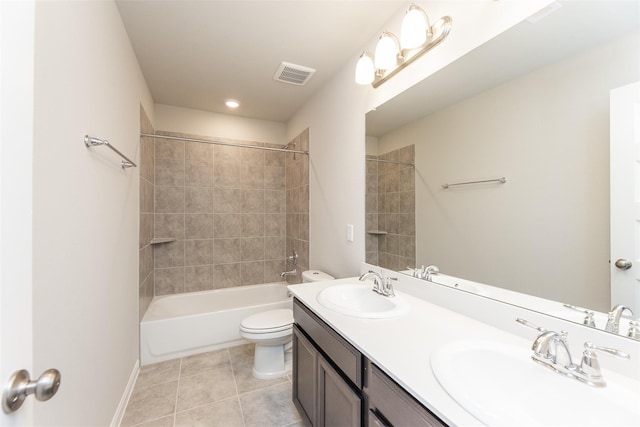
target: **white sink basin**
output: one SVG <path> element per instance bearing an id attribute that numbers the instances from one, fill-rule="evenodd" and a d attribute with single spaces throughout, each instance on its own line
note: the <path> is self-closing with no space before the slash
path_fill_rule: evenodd
<path id="1" fill-rule="evenodd" d="M 522 348 L 489 341 L 469 341 L 452 342 L 441 347 L 431 355 L 431 367 L 440 384 L 457 403 L 487 426 L 539 426 L 543 425 L 566 426 L 626 426 L 637 425 L 640 421 L 640 383 L 609 372 L 602 373 L 608 385 L 603 388 L 595 388 L 553 372 L 531 361 L 531 351 L 528 346 Z M 606 364 L 607 356 L 602 356 L 601 364 Z"/>
<path id="2" fill-rule="evenodd" d="M 343 284 L 331 286 L 321 291 L 317 297 L 318 302 L 323 306 L 338 313 L 349 316 L 363 318 L 388 318 L 398 316 L 406 311 L 408 304 L 401 296 L 387 297 L 374 292 L 370 283 L 368 284 Z"/>

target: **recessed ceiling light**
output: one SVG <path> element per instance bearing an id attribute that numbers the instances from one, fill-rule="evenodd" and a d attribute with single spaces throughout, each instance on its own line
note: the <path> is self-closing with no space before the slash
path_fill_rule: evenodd
<path id="1" fill-rule="evenodd" d="M 230 108 L 238 108 L 240 104 L 239 103 L 237 100 L 231 99 L 229 99 L 225 101 L 225 105 Z"/>

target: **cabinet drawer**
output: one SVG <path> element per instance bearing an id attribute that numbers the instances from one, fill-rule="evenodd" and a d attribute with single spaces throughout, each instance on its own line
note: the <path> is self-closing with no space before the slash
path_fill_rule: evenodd
<path id="1" fill-rule="evenodd" d="M 439 427 L 447 426 L 405 391 L 389 377 L 371 362 L 370 367 L 366 391 L 371 411 L 369 420 L 376 419 L 373 425 L 394 426 L 411 426 L 416 427 L 420 426 Z"/>
<path id="2" fill-rule="evenodd" d="M 352 346 L 306 307 L 296 299 L 294 299 L 293 311 L 295 321 L 300 327 L 344 374 L 348 378 L 350 379 L 357 388 L 362 388 L 362 354 Z"/>

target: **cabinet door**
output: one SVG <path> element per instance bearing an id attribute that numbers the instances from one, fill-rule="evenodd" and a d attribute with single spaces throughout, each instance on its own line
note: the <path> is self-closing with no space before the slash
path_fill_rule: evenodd
<path id="1" fill-rule="evenodd" d="M 374 426 L 380 425 L 385 426 L 440 427 L 447 426 L 427 409 L 418 402 L 375 365 L 370 363 L 368 371 L 368 378 L 366 392 L 368 396 L 369 406 L 369 419 L 375 419 Z"/>
<path id="2" fill-rule="evenodd" d="M 313 345 L 303 334 L 295 324 L 293 327 L 293 355 L 292 378 L 292 387 L 293 401 L 305 424 L 310 425 L 316 425 L 317 385 L 317 365 L 318 353 Z"/>
<path id="3" fill-rule="evenodd" d="M 362 399 L 324 358 L 318 355 L 318 409 L 317 418 L 319 427 L 360 427 L 362 416 Z"/>

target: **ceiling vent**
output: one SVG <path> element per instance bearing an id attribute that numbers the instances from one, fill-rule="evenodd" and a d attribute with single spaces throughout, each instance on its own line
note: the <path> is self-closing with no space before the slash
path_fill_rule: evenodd
<path id="1" fill-rule="evenodd" d="M 282 62 L 280 65 L 273 78 L 278 81 L 296 85 L 305 85 L 311 77 L 317 70 L 310 68 L 286 62 Z"/>

